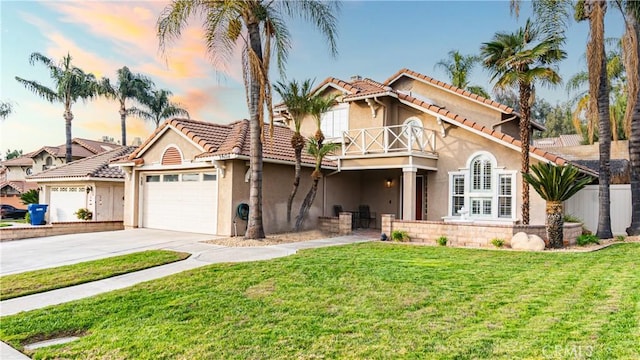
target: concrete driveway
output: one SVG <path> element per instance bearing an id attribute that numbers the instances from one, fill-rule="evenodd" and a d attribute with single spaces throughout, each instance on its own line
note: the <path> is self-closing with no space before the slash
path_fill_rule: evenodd
<path id="1" fill-rule="evenodd" d="M 0 242 L 0 275 L 4 275 L 70 264 L 152 249 L 164 249 L 194 253 L 201 252 L 204 246 L 209 249 L 219 246 L 199 243 L 202 241 L 217 238 L 213 235 L 199 234 L 149 229 L 132 229 L 128 230 L 64 235 Z"/>

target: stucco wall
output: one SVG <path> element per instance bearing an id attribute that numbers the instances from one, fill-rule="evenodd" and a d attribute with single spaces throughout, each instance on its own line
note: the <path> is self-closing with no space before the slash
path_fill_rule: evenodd
<path id="1" fill-rule="evenodd" d="M 405 77 L 399 80 L 393 84 L 393 88 L 397 90 L 402 90 L 414 92 L 432 100 L 435 104 L 455 113 L 466 117 L 486 126 L 490 126 L 498 123 L 501 119 L 501 112 L 462 96 L 453 94 L 447 91 L 433 85 L 427 84 L 423 82 Z"/>
<path id="2" fill-rule="evenodd" d="M 6 180 L 9 181 L 14 181 L 25 180 L 26 176 L 27 176 L 26 171 L 31 166 L 7 166 L 6 169 Z"/>
<path id="3" fill-rule="evenodd" d="M 193 143 L 172 129 L 169 129 L 144 152 L 142 156 L 145 162 L 145 165 L 160 164 L 161 162 L 162 156 L 167 147 L 173 145 L 177 147 L 181 152 L 183 161 L 187 160 L 191 160 L 196 156 L 202 153 L 202 150 L 197 148 Z"/>

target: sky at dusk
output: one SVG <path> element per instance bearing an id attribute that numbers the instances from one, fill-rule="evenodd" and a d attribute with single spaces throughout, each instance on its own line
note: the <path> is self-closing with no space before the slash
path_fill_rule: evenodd
<path id="1" fill-rule="evenodd" d="M 173 101 L 183 104 L 193 119 L 218 123 L 228 123 L 248 116 L 241 74 L 239 53 L 227 64 L 214 66 L 205 51 L 200 22 L 196 18 L 177 41 L 172 42 L 164 54 L 159 51 L 156 33 L 156 20 L 169 1 L 0 1 L 0 100 L 13 103 L 13 113 L 0 124 L 0 147 L 3 157 L 7 149 L 21 149 L 26 153 L 47 145 L 60 145 L 65 141 L 62 103 L 47 103 L 13 79 L 17 76 L 52 86 L 48 73 L 43 65 L 30 66 L 28 59 L 31 52 L 39 52 L 57 61 L 68 53 L 73 57 L 73 64 L 100 77 L 105 76 L 115 80 L 117 69 L 127 65 L 132 71 L 148 75 L 159 88 L 168 89 L 174 93 Z M 447 82 L 447 74 L 433 66 L 454 48 L 465 54 L 478 54 L 481 44 L 491 40 L 495 32 L 511 32 L 523 25 L 530 12 L 530 3 L 523 2 L 520 18 L 516 20 L 509 12 L 509 1 L 345 1 L 339 14 L 338 55 L 331 58 L 323 37 L 311 26 L 298 19 L 289 22 L 293 42 L 286 73 L 288 79 L 316 79 L 316 84 L 330 76 L 347 80 L 355 74 L 382 82 L 400 69 L 405 67 Z M 104 136 L 120 139 L 120 122 L 117 103 L 103 98 L 86 103 L 78 102 L 73 107 L 73 136 L 97 140 Z M 588 36 L 588 23 L 573 23 L 568 30 L 566 48 L 569 57 L 560 65 L 560 73 L 564 80 L 586 67 L 584 53 Z M 605 24 L 606 37 L 620 37 L 623 31 L 622 19 L 617 9 L 610 5 Z M 143 140 L 153 132 L 154 125 L 129 116 L 127 138 L 139 137 Z M 555 89 L 538 89 L 538 95 L 553 104 L 570 99 L 563 87 Z M 470 83 L 491 89 L 488 72 L 477 66 L 472 74 Z M 273 71 L 272 81 L 282 80 L 279 73 Z"/>

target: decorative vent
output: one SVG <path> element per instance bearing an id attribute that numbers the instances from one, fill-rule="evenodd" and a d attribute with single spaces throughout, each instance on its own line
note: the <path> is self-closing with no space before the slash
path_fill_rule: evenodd
<path id="1" fill-rule="evenodd" d="M 165 151 L 162 157 L 162 162 L 161 160 L 162 165 L 178 165 L 182 164 L 182 159 L 181 155 L 179 151 L 176 147 L 170 147 L 165 150 Z"/>

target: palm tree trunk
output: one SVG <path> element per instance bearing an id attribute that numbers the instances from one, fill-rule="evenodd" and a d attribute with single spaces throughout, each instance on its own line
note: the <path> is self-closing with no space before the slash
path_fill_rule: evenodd
<path id="1" fill-rule="evenodd" d="M 320 176 L 314 176 L 312 186 L 306 196 L 301 206 L 299 214 L 296 219 L 295 227 L 295 231 L 300 231 L 302 228 L 305 219 L 308 214 L 309 210 L 315 199 L 317 192 Z"/>
<path id="2" fill-rule="evenodd" d="M 126 146 L 127 142 L 126 141 L 126 110 L 124 101 L 123 100 L 120 104 L 120 111 L 119 111 L 121 119 L 121 137 L 122 143 L 120 143 L 124 146 Z"/>
<path id="3" fill-rule="evenodd" d="M 547 236 L 549 243 L 550 248 L 563 248 L 563 205 L 561 201 L 548 201 L 546 205 L 546 226 Z"/>
<path id="4" fill-rule="evenodd" d="M 519 85 L 520 99 L 520 107 L 521 111 L 520 128 L 521 152 L 521 162 L 522 172 L 528 174 L 529 172 L 529 155 L 530 123 L 530 111 L 531 85 L 522 83 Z M 522 183 L 522 221 L 523 225 L 528 225 L 530 221 L 530 216 L 529 205 L 530 201 L 529 192 L 529 184 L 523 180 Z"/>
<path id="5" fill-rule="evenodd" d="M 631 225 L 625 230 L 629 236 L 640 235 L 640 92 L 639 90 L 631 121 L 631 129 L 629 143 L 629 147 L 631 188 L 632 210 Z M 640 82 L 640 78 L 636 81 Z"/>
<path id="6" fill-rule="evenodd" d="M 297 146 L 294 148 L 295 156 L 295 170 L 293 186 L 287 202 L 287 222 L 289 223 L 291 222 L 291 218 L 292 204 L 299 187 L 301 175 L 301 159 L 303 147 Z M 300 137 L 300 133 L 294 134 L 294 138 L 297 135 Z"/>
<path id="7" fill-rule="evenodd" d="M 606 68 L 606 57 L 603 53 L 601 64 L 600 80 L 598 90 L 599 142 L 599 214 L 598 227 L 596 235 L 602 239 L 608 239 L 613 237 L 611 228 L 610 209 L 610 165 L 611 143 L 611 133 L 609 105 L 609 93 Z"/>
<path id="8" fill-rule="evenodd" d="M 72 162 L 72 127 L 71 129 L 72 123 L 73 115 L 71 111 L 70 106 L 66 106 L 65 111 L 63 116 L 65 120 L 65 128 L 66 144 L 66 148 L 65 163 L 69 163 Z"/>
<path id="9" fill-rule="evenodd" d="M 245 234 L 245 239 L 261 239 L 265 238 L 262 217 L 262 182 L 263 178 L 262 143 L 262 124 L 260 124 L 259 107 L 263 105 L 260 102 L 260 85 L 258 75 L 254 73 L 250 69 L 250 102 L 249 106 L 250 114 L 250 169 L 251 170 L 249 203 L 250 209 L 247 230 Z M 262 51 L 261 38 L 258 23 L 248 23 L 249 40 L 251 49 L 262 62 Z"/>

